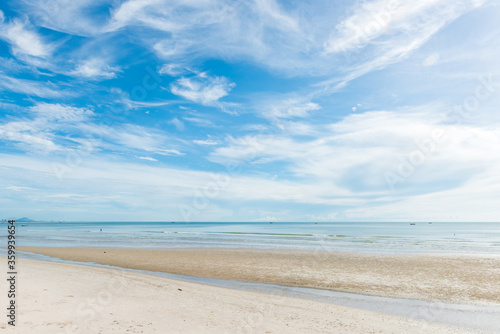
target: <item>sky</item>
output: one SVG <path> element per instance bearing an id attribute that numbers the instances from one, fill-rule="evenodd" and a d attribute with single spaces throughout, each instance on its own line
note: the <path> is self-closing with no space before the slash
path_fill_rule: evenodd
<path id="1" fill-rule="evenodd" d="M 118 1 L 96 0 L 19 0 L 0 3 L 0 209 L 2 218 L 26 216 L 38 220 L 91 221 L 329 221 L 498 221 L 500 190 L 500 2 L 492 0 L 368 0 L 364 1 L 190 0 L 138 0 Z"/>

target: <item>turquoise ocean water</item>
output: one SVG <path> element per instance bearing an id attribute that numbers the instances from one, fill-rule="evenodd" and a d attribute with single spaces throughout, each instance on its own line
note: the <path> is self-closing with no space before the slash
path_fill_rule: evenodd
<path id="1" fill-rule="evenodd" d="M 439 253 L 500 254 L 500 223 L 416 223 L 412 226 L 409 222 L 373 223 L 286 223 L 280 222 L 268 223 L 226 223 L 214 222 L 208 223 L 186 222 L 87 222 L 25 223 L 17 222 L 17 244 L 21 246 L 91 247 L 154 248 L 201 248 L 205 247 L 283 249 L 307 249 L 321 251 L 346 251 L 384 253 L 416 253 L 420 252 Z M 1 224 L 6 227 L 1 230 L 0 235 L 7 236 L 6 224 Z"/>

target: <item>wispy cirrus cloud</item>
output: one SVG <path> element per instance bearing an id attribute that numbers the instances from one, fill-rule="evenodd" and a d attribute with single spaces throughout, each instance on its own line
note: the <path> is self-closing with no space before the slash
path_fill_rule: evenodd
<path id="1" fill-rule="evenodd" d="M 138 158 L 140 159 L 150 161 L 155 162 L 159 161 L 158 160 L 154 158 L 150 157 L 145 157 L 142 156 Z"/>
<path id="2" fill-rule="evenodd" d="M 379 0 L 365 2 L 358 6 L 333 6 L 327 1 L 319 1 L 313 4 L 297 3 L 284 5 L 279 1 L 261 1 L 238 3 L 214 1 L 192 2 L 188 1 L 168 2 L 153 0 L 143 1 L 131 0 L 120 3 L 109 3 L 109 15 L 102 16 L 99 20 L 86 14 L 93 2 L 67 3 L 61 0 L 56 11 L 62 17 L 54 17 L 42 2 L 36 1 L 26 5 L 28 10 L 43 20 L 44 25 L 56 30 L 86 35 L 112 34 L 125 31 L 133 35 L 136 28 L 152 32 L 139 37 L 140 44 L 146 45 L 160 57 L 176 64 L 199 56 L 232 59 L 249 59 L 261 66 L 296 76 L 312 74 L 318 77 L 333 77 L 332 82 L 345 82 L 398 61 L 419 48 L 440 29 L 465 13 L 484 4 L 486 0 L 469 1 L 429 0 L 414 2 Z M 358 53 L 361 49 L 375 59 L 371 64 Z M 173 67 L 162 70 L 179 75 L 178 68 Z M 69 17 L 81 17 L 77 22 L 72 22 Z M 315 15 L 313 25 L 307 15 Z M 201 33 L 205 38 L 198 38 Z"/>
<path id="3" fill-rule="evenodd" d="M 106 60 L 101 58 L 94 57 L 85 60 L 81 62 L 77 65 L 76 69 L 70 72 L 71 75 L 85 77 L 83 78 L 102 79 L 110 79 L 116 77 L 116 73 L 120 71 L 119 67 L 114 67 L 107 64 Z"/>
<path id="4" fill-rule="evenodd" d="M 4 125 L 0 125 L 0 139 L 18 144 L 24 149 L 28 151 L 34 151 L 40 153 L 55 151 L 63 148 L 55 143 L 50 133 L 43 132 L 37 125 L 29 122 L 11 122 Z"/>
<path id="5" fill-rule="evenodd" d="M 70 123 L 74 123 L 83 122 L 88 120 L 95 115 L 90 109 L 80 108 L 58 104 L 43 103 L 39 103 L 29 109 L 34 113 L 37 119 L 41 119 L 48 122 L 52 121 L 57 122 Z"/>
<path id="6" fill-rule="evenodd" d="M 316 103 L 311 102 L 303 99 L 295 98 L 287 98 L 289 99 L 280 100 L 273 102 L 269 107 L 265 108 L 265 110 L 262 115 L 266 118 L 274 120 L 280 119 L 303 118 L 308 118 L 310 112 L 321 109 L 321 107 Z"/>
<path id="7" fill-rule="evenodd" d="M 91 0 L 82 0 L 77 2 L 69 0 L 46 1 L 44 0 L 34 0 L 32 1 L 22 1 L 18 4 L 23 8 L 25 14 L 29 14 L 31 17 L 36 18 L 38 24 L 43 27 L 73 35 L 80 36 L 93 36 L 101 34 L 106 23 L 102 21 L 102 16 L 96 17 L 90 14 L 96 5 L 105 5 L 105 1 L 98 2 Z"/>
<path id="8" fill-rule="evenodd" d="M 117 123 L 112 126 L 101 124 L 93 111 L 85 108 L 74 107 L 66 105 L 45 103 L 39 103 L 29 108 L 31 117 L 19 118 L 0 124 L 0 139 L 20 145 L 24 149 L 33 153 L 63 152 L 69 149 L 76 149 L 86 144 L 86 149 L 91 151 L 106 150 L 118 152 L 128 152 L 139 151 L 152 153 L 164 156 L 181 156 L 186 154 L 178 150 L 179 142 L 174 144 L 172 138 L 159 130 L 132 124 Z"/>
<path id="9" fill-rule="evenodd" d="M 18 191 L 16 192 L 28 190 L 33 190 L 33 188 L 20 186 L 7 186 L 3 188 L 7 190 Z"/>
<path id="10" fill-rule="evenodd" d="M 83 123 L 77 127 L 84 133 L 90 133 L 103 139 L 97 145 L 103 149 L 118 152 L 130 152 L 139 151 L 168 156 L 181 156 L 185 154 L 177 149 L 180 142 L 160 130 L 132 124 L 123 123 L 115 124 L 112 126 L 96 123 L 87 124 Z"/>
<path id="11" fill-rule="evenodd" d="M 193 140 L 193 144 L 194 143 L 198 145 L 206 146 L 210 146 L 219 145 L 219 142 L 215 140 L 211 139 L 207 139 L 205 140 Z"/>
<path id="12" fill-rule="evenodd" d="M 38 153 L 46 153 L 64 150 L 68 140 L 58 132 L 68 127 L 72 127 L 76 123 L 87 121 L 93 114 L 90 110 L 79 108 L 70 107 L 58 104 L 54 104 L 40 103 L 28 109 L 33 116 L 30 118 L 19 119 L 0 124 L 0 139 L 15 143 L 26 150 Z M 74 145 L 78 143 L 75 141 L 69 140 Z"/>
<path id="13" fill-rule="evenodd" d="M 182 117 L 182 119 L 197 126 L 204 127 L 216 127 L 217 125 L 209 119 L 201 117 L 185 116 L 187 117 Z"/>
<path id="14" fill-rule="evenodd" d="M 45 42 L 43 38 L 29 26 L 29 24 L 16 19 L 11 22 L 5 23 L 4 14 L 2 13 L 0 21 L 0 38 L 4 39 L 10 44 L 14 55 L 24 54 L 25 55 L 44 58 L 50 56 L 55 46 L 53 44 Z"/>
<path id="15" fill-rule="evenodd" d="M 170 85 L 170 89 L 173 94 L 180 96 L 188 100 L 203 104 L 203 105 L 210 106 L 218 105 L 220 99 L 228 95 L 230 90 L 235 87 L 235 83 L 229 81 L 229 79 L 225 77 L 215 76 L 210 76 L 205 73 L 201 73 L 191 78 L 184 77 L 180 78 Z"/>
<path id="16" fill-rule="evenodd" d="M 111 20 L 106 28 L 106 30 L 114 31 L 128 25 L 146 25 L 162 31 L 171 32 L 180 30 L 188 24 L 187 22 L 183 24 L 181 18 L 169 9 L 171 9 L 182 7 L 190 7 L 189 2 L 185 5 L 181 3 L 165 6 L 161 1 L 155 0 L 138 1 L 136 0 L 130 0 L 122 3 L 113 11 Z M 206 7 L 201 3 L 200 3 L 201 7 Z"/>
<path id="17" fill-rule="evenodd" d="M 321 84 L 336 83 L 336 87 L 340 88 L 350 81 L 375 70 L 379 70 L 389 65 L 400 61 L 422 46 L 428 40 L 445 26 L 467 12 L 483 5 L 488 0 L 477 0 L 473 1 L 465 0 L 458 1 L 440 0 L 429 0 L 414 2 L 407 2 L 384 0 L 368 2 L 354 8 L 352 15 L 338 23 L 330 38 L 324 42 L 324 54 L 342 54 L 351 64 L 344 67 L 345 75 L 325 81 Z"/>
<path id="18" fill-rule="evenodd" d="M 30 96 L 36 96 L 44 98 L 59 98 L 71 95 L 74 95 L 74 93 L 66 90 L 61 90 L 56 84 L 49 82 L 41 82 L 32 80 L 16 78 L 10 76 L 0 71 L 0 87 L 1 89 Z"/>
<path id="19" fill-rule="evenodd" d="M 173 63 L 169 63 L 171 64 L 166 64 L 161 67 L 159 71 L 159 74 L 165 75 L 164 74 L 176 77 L 186 72 L 185 68 L 179 64 Z"/>
<path id="20" fill-rule="evenodd" d="M 354 8 L 352 15 L 338 23 L 330 38 L 325 43 L 325 52 L 329 53 L 344 52 L 365 47 L 377 38 L 382 38 L 391 34 L 400 34 L 404 31 L 409 32 L 418 27 L 412 27 L 412 23 L 420 18 L 427 21 L 433 19 L 424 15 L 430 10 L 435 10 L 439 6 L 450 6 L 450 2 L 446 0 L 427 0 L 416 2 L 408 2 L 381 0 L 366 2 Z"/>
<path id="21" fill-rule="evenodd" d="M 116 6 L 111 13 L 111 17 L 104 31 L 113 31 L 135 27 L 147 28 L 155 32 L 150 40 L 144 40 L 161 58 L 176 62 L 185 60 L 187 55 L 205 54 L 235 58 L 250 58 L 266 65 L 277 67 L 296 66 L 300 62 L 290 61 L 291 57 L 296 58 L 299 52 L 303 52 L 306 46 L 303 42 L 311 35 L 301 29 L 300 20 L 289 11 L 284 10 L 283 5 L 278 1 L 262 1 L 237 3 L 213 1 L 192 2 L 188 1 L 174 2 L 167 2 L 153 0 L 145 1 L 130 0 Z M 197 38 L 201 34 L 205 35 L 203 39 Z M 297 47 L 301 50 L 292 50 Z"/>

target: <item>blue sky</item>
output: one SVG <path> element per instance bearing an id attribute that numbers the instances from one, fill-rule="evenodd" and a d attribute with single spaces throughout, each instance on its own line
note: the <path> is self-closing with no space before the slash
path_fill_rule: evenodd
<path id="1" fill-rule="evenodd" d="M 500 60 L 500 5 L 497 1 L 477 0 L 263 1 L 159 0 L 121 1 L 19 0 L 0 4 L 0 204 L 3 217 L 28 217 L 45 220 L 250 221 L 498 221 L 500 190 Z"/>

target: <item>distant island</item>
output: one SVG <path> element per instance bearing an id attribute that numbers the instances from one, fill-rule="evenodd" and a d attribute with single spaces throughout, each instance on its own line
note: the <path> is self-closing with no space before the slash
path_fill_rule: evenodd
<path id="1" fill-rule="evenodd" d="M 21 217 L 23 218 L 15 219 L 16 222 L 36 222 L 36 221 L 26 217 Z M 6 222 L 11 219 L 2 219 L 2 222 Z"/>

